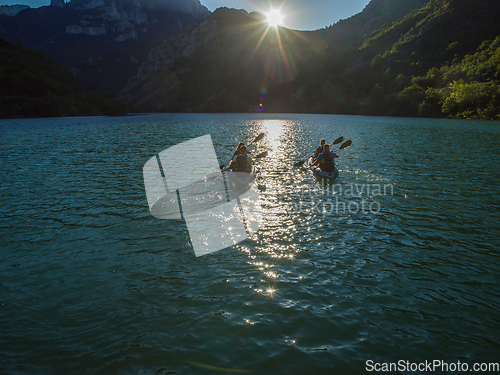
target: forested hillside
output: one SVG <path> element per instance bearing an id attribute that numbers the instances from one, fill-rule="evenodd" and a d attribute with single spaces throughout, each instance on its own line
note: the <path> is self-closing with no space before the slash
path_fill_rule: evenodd
<path id="1" fill-rule="evenodd" d="M 409 110 L 412 115 L 437 117 L 443 115 L 456 118 L 479 119 L 500 119 L 500 36 L 491 41 L 484 41 L 474 55 L 466 55 L 462 61 L 448 65 L 444 65 L 439 68 L 431 68 L 425 75 L 413 77 L 410 85 L 400 92 L 397 98 L 398 102 L 398 110 L 402 113 Z"/>
<path id="2" fill-rule="evenodd" d="M 500 15 L 500 2 L 487 0 L 480 1 L 450 0 L 431 0 L 424 7 L 409 14 L 396 22 L 366 35 L 361 46 L 348 52 L 336 62 L 342 76 L 349 77 L 356 82 L 358 99 L 352 110 L 358 113 L 398 115 L 403 116 L 438 116 L 474 118 L 498 118 L 500 109 L 491 109 L 498 97 L 498 76 L 496 72 L 498 65 L 500 25 L 497 20 Z"/>
<path id="3" fill-rule="evenodd" d="M 39 51 L 27 49 L 20 45 L 12 44 L 0 38 L 0 118 L 17 117 L 48 117 L 70 115 L 116 115 L 125 113 L 121 103 L 110 99 L 105 94 L 82 93 L 81 88 L 74 76 L 54 61 Z"/>

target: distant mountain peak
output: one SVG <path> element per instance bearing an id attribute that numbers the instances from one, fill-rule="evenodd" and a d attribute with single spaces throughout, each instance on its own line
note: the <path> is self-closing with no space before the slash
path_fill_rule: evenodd
<path id="1" fill-rule="evenodd" d="M 127 9 L 135 8 L 144 9 L 151 9 L 183 12 L 193 14 L 201 12 L 208 12 L 207 8 L 201 4 L 199 0 L 72 0 L 67 4 L 70 8 L 77 9 L 93 9 L 101 7 L 112 6 Z M 64 0 L 50 0 L 59 4 L 61 1 L 64 5 Z"/>
<path id="2" fill-rule="evenodd" d="M 10 17 L 14 16 L 24 9 L 30 9 L 30 6 L 26 5 L 23 5 L 17 4 L 15 5 L 0 5 L 0 15 L 4 14 Z"/>

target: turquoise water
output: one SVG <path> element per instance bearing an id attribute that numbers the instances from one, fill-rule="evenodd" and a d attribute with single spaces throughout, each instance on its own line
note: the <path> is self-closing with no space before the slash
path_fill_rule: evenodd
<path id="1" fill-rule="evenodd" d="M 0 120 L 1 189 L 0 322 L 0 374 L 205 374 L 221 372 L 271 374 L 366 374 L 367 360 L 376 363 L 442 361 L 449 363 L 500 363 L 500 190 L 500 123 L 489 122 L 318 115 L 163 114 L 110 118 L 77 118 Z M 248 142 L 263 131 L 267 136 L 252 149 L 255 154 L 268 150 L 269 156 L 258 161 L 262 223 L 259 232 L 237 245 L 202 257 L 195 257 L 184 221 L 155 219 L 149 212 L 141 169 L 148 159 L 170 146 L 210 133 L 221 165 L 226 163 L 238 141 Z M 309 172 L 292 164 L 308 157 L 323 136 L 330 142 L 340 136 L 353 141 L 352 146 L 339 152 L 339 179 L 325 185 Z M 186 165 L 197 163 L 186 154 Z"/>

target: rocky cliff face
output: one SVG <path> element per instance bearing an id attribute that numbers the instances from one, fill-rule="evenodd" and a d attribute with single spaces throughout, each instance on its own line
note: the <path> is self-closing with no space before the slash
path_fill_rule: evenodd
<path id="1" fill-rule="evenodd" d="M 205 7 L 200 4 L 198 0 L 179 1 L 175 0 L 166 1 L 136 0 L 132 2 L 125 0 L 74 0 L 67 4 L 68 8 L 82 11 L 83 15 L 77 25 L 68 25 L 65 33 L 76 34 L 96 35 L 113 34 L 115 41 L 124 41 L 130 38 L 139 39 L 139 34 L 149 32 L 148 27 L 155 23 L 159 22 L 159 18 L 155 18 L 154 13 L 167 13 L 171 15 L 168 19 L 173 20 L 181 30 L 185 27 L 180 20 L 175 19 L 175 14 L 181 14 L 190 16 L 195 20 L 201 19 L 209 13 Z M 55 1 L 64 1 L 62 0 L 52 0 Z"/>
<path id="2" fill-rule="evenodd" d="M 133 7 L 125 7 L 120 3 L 117 4 L 114 0 L 107 4 L 100 0 L 94 0 L 84 4 L 69 5 L 70 8 L 81 10 L 83 14 L 78 24 L 71 24 L 66 27 L 66 33 L 71 34 L 83 34 L 93 36 L 109 34 L 116 41 L 121 42 L 131 38 L 138 39 L 140 33 L 148 33 L 147 27 L 150 21 L 147 13 L 142 10 L 140 1 Z"/>
<path id="3" fill-rule="evenodd" d="M 210 12 L 197 0 L 75 0 L 65 4 L 63 0 L 51 0 L 51 6 L 29 10 L 7 20 L 0 21 L 0 36 L 12 42 L 19 42 L 25 46 L 37 49 L 46 53 L 72 72 L 83 86 L 84 90 L 102 91 L 114 96 L 123 88 L 130 77 L 137 72 L 138 65 L 145 60 L 149 51 L 161 43 L 165 38 L 177 34 L 193 23 L 207 16 Z"/>
<path id="4" fill-rule="evenodd" d="M 128 104 L 134 109 L 145 109 L 149 111 L 165 111 L 172 107 L 172 103 L 163 100 L 157 101 L 157 97 L 164 97 L 172 89 L 176 90 L 180 82 L 178 77 L 186 74 L 191 68 L 177 69 L 177 66 L 180 62 L 190 58 L 193 54 L 207 44 L 217 45 L 220 31 L 215 17 L 208 17 L 192 29 L 182 33 L 175 37 L 171 38 L 158 47 L 150 51 L 148 58 L 141 66 L 137 74 L 131 79 L 126 87 L 117 98 Z M 162 81 L 159 85 L 152 85 L 151 81 L 155 81 L 157 76 L 172 70 Z M 188 110 L 190 104 L 188 103 L 188 108 L 183 108 L 183 110 Z"/>

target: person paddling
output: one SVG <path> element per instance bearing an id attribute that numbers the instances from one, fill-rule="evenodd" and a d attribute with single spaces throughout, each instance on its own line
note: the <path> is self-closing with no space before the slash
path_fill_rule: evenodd
<path id="1" fill-rule="evenodd" d="M 313 165 L 319 165 L 320 169 L 326 172 L 333 172 L 335 167 L 335 163 L 334 159 L 340 157 L 335 153 L 330 152 L 328 144 L 324 144 L 324 151 L 320 154 L 318 156 L 316 161 Z"/>
<path id="2" fill-rule="evenodd" d="M 243 146 L 245 146 L 245 143 L 241 142 L 240 142 L 232 156 L 231 161 L 233 160 L 235 156 L 240 155 L 240 148 Z"/>
<path id="3" fill-rule="evenodd" d="M 229 167 L 233 172 L 242 172 L 251 173 L 252 169 L 252 165 L 253 163 L 252 158 L 248 156 L 248 151 L 247 147 L 243 144 L 238 147 L 239 154 L 234 156 Z"/>
<path id="4" fill-rule="evenodd" d="M 320 147 L 318 147 L 312 156 L 312 157 L 314 160 L 317 159 L 320 154 L 323 153 L 325 144 L 326 144 L 326 140 L 325 139 L 321 139 L 320 142 Z"/>

